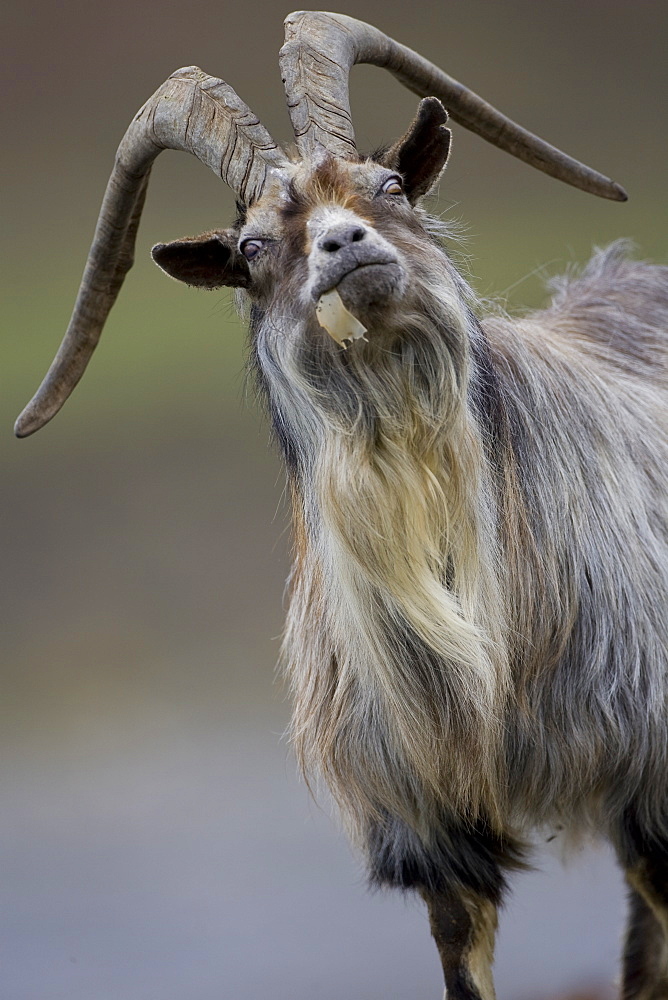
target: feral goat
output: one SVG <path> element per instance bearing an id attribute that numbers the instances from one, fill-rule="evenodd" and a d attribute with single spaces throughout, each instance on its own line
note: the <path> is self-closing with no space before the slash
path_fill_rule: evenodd
<path id="1" fill-rule="evenodd" d="M 293 507 L 295 556 L 283 657 L 295 698 L 293 739 L 304 770 L 324 776 L 367 863 L 372 883 L 416 890 L 425 900 L 451 1000 L 492 1000 L 492 942 L 508 873 L 524 865 L 532 829 L 558 826 L 573 834 L 596 833 L 612 841 L 629 885 L 630 917 L 622 974 L 624 1000 L 668 997 L 668 434 L 666 387 L 667 271 L 627 260 L 619 245 L 596 255 L 582 275 L 561 280 L 550 307 L 517 320 L 482 315 L 473 293 L 445 254 L 437 225 L 419 206 L 445 167 L 451 139 L 444 104 L 455 120 L 543 171 L 605 198 L 624 200 L 622 188 L 531 135 L 416 54 L 362 22 L 340 15 L 300 12 L 289 17 L 281 65 L 298 151 L 284 153 L 228 85 L 192 67 L 175 72 L 137 114 L 120 146 L 69 330 L 44 384 L 17 424 L 17 434 L 26 436 L 54 416 L 81 376 L 129 266 L 152 161 L 163 148 L 188 150 L 217 172 L 235 191 L 240 209 L 232 228 L 153 247 L 154 260 L 171 276 L 199 287 L 234 286 L 249 305 L 251 359 L 286 463 Z M 384 66 L 423 100 L 404 138 L 368 159 L 356 153 L 348 99 L 348 70 L 359 61 Z"/>

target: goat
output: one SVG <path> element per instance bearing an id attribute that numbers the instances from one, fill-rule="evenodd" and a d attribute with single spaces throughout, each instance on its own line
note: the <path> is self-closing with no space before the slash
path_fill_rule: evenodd
<path id="1" fill-rule="evenodd" d="M 450 1000 L 492 1000 L 491 968 L 497 913 L 509 874 L 528 863 L 531 830 L 558 826 L 574 837 L 592 833 L 612 841 L 629 886 L 630 908 L 620 992 L 625 1000 L 668 996 L 668 624 L 665 601 L 668 588 L 668 432 L 665 389 L 668 270 L 628 260 L 621 244 L 596 254 L 582 275 L 561 279 L 550 307 L 517 320 L 487 314 L 445 253 L 439 225 L 419 205 L 446 167 L 450 143 L 447 115 L 533 166 L 596 195 L 624 201 L 624 189 L 526 132 L 420 56 L 363 23 L 342 15 L 300 12 L 288 16 L 281 65 L 298 151 L 283 151 L 229 86 L 193 67 L 176 71 L 137 114 L 120 145 L 70 327 L 44 383 L 17 423 L 18 436 L 30 434 L 55 414 L 81 377 L 130 265 L 151 164 L 162 148 L 187 149 L 219 174 L 238 195 L 238 216 L 230 228 L 153 247 L 153 258 L 169 275 L 198 287 L 233 286 L 249 307 L 251 361 L 285 460 L 292 499 L 295 553 L 283 658 L 294 696 L 293 740 L 305 773 L 324 777 L 368 866 L 371 883 L 417 891 L 426 902 Z M 423 100 L 404 138 L 367 159 L 357 154 L 347 92 L 348 71 L 359 61 L 384 66 Z"/>

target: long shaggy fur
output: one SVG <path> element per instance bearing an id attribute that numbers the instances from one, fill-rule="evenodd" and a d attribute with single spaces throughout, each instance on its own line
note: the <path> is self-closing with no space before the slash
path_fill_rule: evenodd
<path id="1" fill-rule="evenodd" d="M 492 319 L 485 324 L 507 411 L 519 502 L 508 504 L 504 567 L 514 600 L 512 658 L 516 703 L 506 731 L 512 810 L 530 822 L 592 822 L 600 829 L 614 829 L 631 802 L 651 830 L 665 832 L 668 785 L 666 779 L 668 687 L 668 442 L 667 377 L 668 283 L 666 270 L 626 260 L 623 244 L 597 254 L 581 276 L 559 282 L 552 306 L 515 324 Z"/>
<path id="2" fill-rule="evenodd" d="M 446 816 L 515 833 L 542 822 L 612 830 L 630 801 L 653 829 L 667 830 L 668 594 L 668 435 L 665 385 L 668 296 L 665 270 L 628 261 L 620 244 L 596 255 L 582 275 L 559 281 L 551 307 L 515 321 L 497 315 L 478 320 L 475 299 L 440 249 L 432 243 L 415 250 L 410 293 L 385 331 L 360 352 L 336 353 L 302 323 L 282 322 L 279 301 L 255 318 L 256 354 L 270 397 L 274 423 L 289 460 L 296 542 L 284 659 L 295 697 L 293 740 L 306 771 L 323 774 L 359 842 L 366 843 L 370 829 L 399 819 L 425 849 L 438 842 Z"/>

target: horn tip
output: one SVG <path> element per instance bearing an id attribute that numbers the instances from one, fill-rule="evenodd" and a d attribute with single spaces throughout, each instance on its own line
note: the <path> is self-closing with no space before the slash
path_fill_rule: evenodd
<path id="1" fill-rule="evenodd" d="M 611 184 L 611 198 L 616 201 L 623 202 L 628 201 L 628 195 L 626 191 L 622 186 L 617 183 L 613 181 Z"/>
<path id="2" fill-rule="evenodd" d="M 14 433 L 16 437 L 20 439 L 25 438 L 31 435 L 41 428 L 47 421 L 39 414 L 35 413 L 33 408 L 30 403 L 21 413 L 14 424 Z"/>
<path id="3" fill-rule="evenodd" d="M 20 439 L 24 438 L 28 436 L 32 433 L 31 429 L 26 427 L 20 417 L 16 421 L 14 425 L 14 433 L 16 437 Z"/>

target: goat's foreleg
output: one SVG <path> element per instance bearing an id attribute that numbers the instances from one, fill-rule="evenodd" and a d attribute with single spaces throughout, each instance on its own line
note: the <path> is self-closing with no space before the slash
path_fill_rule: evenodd
<path id="1" fill-rule="evenodd" d="M 421 894 L 428 907 L 431 930 L 440 955 L 445 980 L 447 1000 L 494 1000 L 495 994 L 491 970 L 497 921 L 497 907 L 489 900 L 468 892 L 452 893 L 438 893 L 422 890 Z"/>
<path id="2" fill-rule="evenodd" d="M 522 846 L 508 837 L 497 834 L 484 820 L 469 824 L 447 816 L 435 824 L 429 835 L 422 837 L 400 820 L 388 815 L 382 822 L 373 824 L 368 831 L 367 848 L 371 881 L 376 884 L 418 891 L 427 904 L 432 933 L 439 951 L 445 980 L 447 1000 L 495 1000 L 491 968 L 497 919 L 497 908 L 503 896 L 506 872 L 522 866 Z"/>

